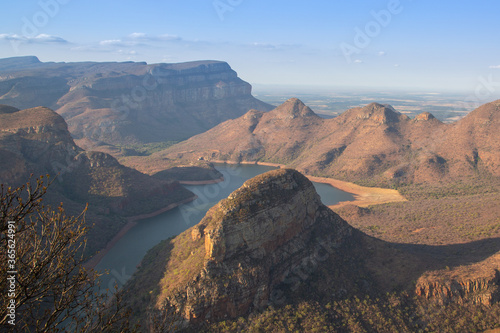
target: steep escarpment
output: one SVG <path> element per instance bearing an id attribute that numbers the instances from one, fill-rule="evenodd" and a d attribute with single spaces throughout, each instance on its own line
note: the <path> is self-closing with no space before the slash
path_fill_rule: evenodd
<path id="1" fill-rule="evenodd" d="M 131 296 L 136 299 L 147 292 L 141 282 L 142 278 L 150 279 L 149 267 L 165 265 L 160 280 L 150 293 L 156 308 L 173 307 L 179 311 L 181 317 L 191 324 L 207 321 L 216 321 L 226 317 L 234 318 L 270 306 L 284 303 L 284 293 L 298 288 L 305 278 L 332 257 L 339 256 L 352 238 L 353 230 L 333 212 L 323 205 L 311 182 L 297 171 L 285 169 L 268 172 L 249 180 L 239 189 L 213 207 L 199 224 L 164 244 L 162 249 L 153 261 L 143 265 L 129 285 Z M 336 289 L 342 289 L 340 281 Z M 158 259 L 165 260 L 162 264 Z"/>
<path id="2" fill-rule="evenodd" d="M 417 281 L 416 288 L 416 294 L 421 297 L 439 304 L 459 303 L 463 304 L 468 302 L 490 306 L 500 302 L 500 253 L 498 253 L 477 264 L 461 266 L 454 269 L 427 272 Z"/>
<path id="3" fill-rule="evenodd" d="M 17 163 L 9 165 L 2 169 L 2 174 L 9 173 L 18 173 L 19 177 L 12 178 L 2 177 L 2 180 L 7 181 L 12 184 L 20 182 L 28 175 L 19 173 L 20 169 L 37 174 L 43 174 L 55 168 L 70 164 L 75 156 L 83 151 L 74 144 L 73 140 L 62 117 L 48 108 L 39 107 L 25 110 L 9 109 L 14 112 L 7 112 L 0 114 L 0 150 L 6 155 L 12 156 L 12 160 L 17 161 L 24 166 L 21 169 Z"/>
<path id="4" fill-rule="evenodd" d="M 200 61 L 176 64 L 116 63 L 45 63 L 34 61 L 32 57 L 0 59 L 0 102 L 22 108 L 27 108 L 43 105 L 53 109 L 64 117 L 72 134 L 85 149 L 108 144 L 119 146 L 132 143 L 146 143 L 184 139 L 207 130 L 225 120 L 238 117 L 251 109 L 270 110 L 271 106 L 252 97 L 250 84 L 240 79 L 227 63 L 218 61 Z"/>
<path id="5" fill-rule="evenodd" d="M 84 208 L 86 204 L 90 204 L 86 220 L 95 225 L 89 236 L 88 251 L 92 254 L 97 250 L 104 247 L 125 222 L 124 217 L 153 213 L 173 204 L 182 202 L 195 196 L 176 182 L 156 179 L 119 164 L 115 158 L 105 153 L 84 151 L 74 143 L 64 119 L 52 110 L 42 107 L 20 110 L 13 108 L 1 107 L 0 120 L 0 183 L 10 186 L 19 186 L 29 180 L 31 173 L 35 177 L 48 174 L 55 178 L 45 199 L 46 203 L 56 206 L 63 201 L 68 213 L 78 215 Z"/>

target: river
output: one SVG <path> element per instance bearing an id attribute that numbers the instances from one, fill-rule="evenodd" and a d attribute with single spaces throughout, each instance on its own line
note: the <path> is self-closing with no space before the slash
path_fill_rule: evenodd
<path id="1" fill-rule="evenodd" d="M 95 269 L 101 271 L 107 270 L 109 274 L 101 277 L 101 287 L 113 290 L 116 283 L 121 288 L 131 276 L 148 250 L 163 240 L 179 234 L 198 223 L 210 208 L 242 185 L 247 180 L 275 168 L 266 166 L 254 165 L 217 165 L 216 167 L 224 176 L 224 181 L 216 184 L 195 186 L 184 186 L 198 196 L 196 200 L 154 217 L 142 220 L 129 230 L 102 259 Z M 341 201 L 349 201 L 354 199 L 351 194 L 341 191 L 327 184 L 313 183 L 324 204 L 333 205 Z"/>

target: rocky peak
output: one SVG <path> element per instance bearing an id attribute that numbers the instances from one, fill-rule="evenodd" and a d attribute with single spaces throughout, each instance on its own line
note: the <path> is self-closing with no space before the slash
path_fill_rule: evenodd
<path id="1" fill-rule="evenodd" d="M 309 117 L 318 117 L 313 111 L 300 100 L 296 98 L 291 98 L 276 108 L 273 112 L 280 116 L 278 117 L 284 119 L 289 119 Z"/>
<path id="2" fill-rule="evenodd" d="M 396 123 L 403 119 L 407 118 L 407 116 L 402 115 L 398 112 L 390 105 L 385 105 L 377 103 L 372 103 L 362 108 L 352 109 L 354 114 L 355 119 L 362 120 L 370 120 L 376 123 L 381 124 L 385 124 Z"/>
<path id="3" fill-rule="evenodd" d="M 176 237 L 171 243 L 166 271 L 162 279 L 162 291 L 155 300 L 157 308 L 167 305 L 178 309 L 187 322 L 194 324 L 204 321 L 244 315 L 253 310 L 262 309 L 273 303 L 273 293 L 284 281 L 288 272 L 295 269 L 314 255 L 322 244 L 326 244 L 328 253 L 332 253 L 347 244 L 353 229 L 337 215 L 323 205 L 311 182 L 296 170 L 279 169 L 258 176 L 248 181 L 239 189 L 213 207 L 199 224 Z M 186 272 L 182 277 L 178 272 Z"/>
<path id="4" fill-rule="evenodd" d="M 53 143 L 62 142 L 74 146 L 74 143 L 68 130 L 67 125 L 62 117 L 50 109 L 43 107 L 39 107 L 23 110 L 19 110 L 15 108 L 5 106 L 0 108 L 0 131 L 18 135 L 33 140 L 42 141 L 48 143 Z"/>
<path id="5" fill-rule="evenodd" d="M 431 120 L 436 119 L 431 113 L 427 112 L 424 112 L 418 115 L 414 118 L 414 121 L 427 121 Z"/>
<path id="6" fill-rule="evenodd" d="M 243 119 L 247 120 L 251 120 L 260 119 L 264 113 L 264 112 L 253 109 L 250 109 L 244 116 L 243 114 Z"/>
<path id="7" fill-rule="evenodd" d="M 242 187 L 231 194 L 227 199 L 220 202 L 209 214 L 210 221 L 205 231 L 205 237 L 206 259 L 220 262 L 244 254 L 256 258 L 261 258 L 272 253 L 278 248 L 308 228 L 315 222 L 316 212 L 321 205 L 321 201 L 312 184 L 306 177 L 296 171 L 288 169 L 280 169 L 255 178 L 246 182 Z M 220 216 L 220 219 L 214 219 L 210 216 Z M 288 211 L 293 214 L 281 214 Z"/>

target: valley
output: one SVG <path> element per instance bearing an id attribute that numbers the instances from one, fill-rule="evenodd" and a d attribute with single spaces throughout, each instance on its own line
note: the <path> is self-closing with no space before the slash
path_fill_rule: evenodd
<path id="1" fill-rule="evenodd" d="M 60 201 L 73 216 L 86 209 L 85 224 L 90 229 L 85 250 L 87 266 L 111 272 L 101 280 L 105 288 L 121 287 L 124 304 L 131 310 L 131 323 L 154 325 L 157 332 L 167 330 L 221 332 L 248 331 L 352 332 L 483 331 L 499 327 L 500 309 L 500 101 L 492 101 L 472 109 L 457 109 L 457 96 L 423 94 L 388 96 L 374 103 L 381 93 L 326 96 L 323 92 L 301 94 L 313 107 L 294 97 L 281 102 L 281 92 L 258 93 L 264 101 L 254 98 L 248 85 L 224 62 L 204 61 L 176 64 L 114 63 L 43 63 L 34 57 L 0 60 L 0 101 L 11 105 L 0 105 L 0 183 L 16 187 L 41 174 L 53 179 L 44 202 L 55 207 Z M 122 108 L 126 99 L 143 87 L 148 97 Z M 334 200 L 330 185 L 346 192 Z"/>
<path id="2" fill-rule="evenodd" d="M 219 331 L 250 330 L 265 327 L 298 327 L 302 330 L 318 329 L 315 322 L 325 323 L 319 331 L 338 331 L 341 327 L 327 324 L 343 322 L 348 331 L 362 331 L 361 327 L 373 327 L 378 322 L 377 331 L 413 331 L 420 327 L 441 330 L 455 322 L 455 330 L 469 330 L 480 322 L 493 324 L 498 316 L 498 276 L 500 240 L 498 195 L 500 188 L 496 158 L 499 147 L 493 131 L 498 127 L 498 101 L 480 107 L 458 122 L 445 125 L 426 112 L 412 119 L 397 112 L 391 106 L 375 104 L 349 110 L 332 120 L 322 120 L 298 99 L 292 99 L 267 114 L 251 111 L 241 118 L 224 123 L 205 133 L 146 158 L 149 167 L 175 162 L 185 164 L 196 160 L 238 163 L 282 164 L 295 167 L 303 173 L 324 176 L 326 167 L 331 170 L 328 176 L 352 181 L 360 185 L 391 187 L 397 189 L 408 201 L 375 205 L 338 205 L 331 208 L 363 235 L 356 243 L 359 247 L 351 252 L 359 255 L 353 262 L 367 279 L 373 294 L 356 287 L 361 296 L 340 297 L 332 290 L 331 297 L 311 296 L 311 289 L 315 282 L 324 287 L 338 285 L 342 280 L 323 282 L 333 271 L 317 276 L 310 266 L 300 273 L 307 282 L 299 293 L 286 293 L 295 300 L 285 309 L 280 307 L 256 313 L 251 320 L 226 321 L 210 327 Z M 331 148 L 341 144 L 347 146 L 336 150 L 328 157 L 315 151 L 316 147 L 332 152 Z M 152 253 L 170 253 L 169 242 L 163 242 Z M 388 302 L 399 304 L 386 311 L 379 308 Z M 365 167 L 353 172 L 359 164 L 364 158 Z M 357 130 L 348 132 L 337 123 Z M 451 313 L 459 313 L 464 317 L 455 319 Z M 392 149 L 377 155 L 377 149 Z M 336 171 L 339 166 L 352 173 Z M 345 156 L 352 149 L 358 155 Z M 471 317 L 475 313 L 481 313 L 486 317 Z M 138 157 L 134 164 L 140 168 L 141 163 Z M 310 274 L 319 280 L 309 281 Z M 379 312 L 377 320 L 370 316 Z M 437 303 L 443 309 L 436 312 Z M 474 161 L 474 156 L 485 156 Z M 470 137 L 464 140 L 466 131 Z M 300 151 L 302 145 L 309 147 Z"/>
<path id="3" fill-rule="evenodd" d="M 500 45 L 498 41 L 500 2 L 386 0 L 382 1 L 258 1 L 226 0 L 158 1 L 43 0 L 2 2 L 0 33 L 0 290 L 0 332 L 136 333 L 500 333 Z"/>

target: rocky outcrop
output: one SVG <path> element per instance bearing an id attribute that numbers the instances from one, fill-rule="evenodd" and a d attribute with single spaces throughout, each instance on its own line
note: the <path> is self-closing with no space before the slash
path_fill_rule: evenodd
<path id="1" fill-rule="evenodd" d="M 69 132 L 66 124 L 63 118 L 52 110 L 42 107 L 35 108 L 5 113 L 0 114 L 0 149 L 7 151 L 25 164 L 32 164 L 30 172 L 37 174 L 44 174 L 48 173 L 52 174 L 62 171 L 62 166 L 68 166 L 73 164 L 73 160 L 82 150 L 76 146 Z M 10 169 L 12 174 L 16 174 L 15 178 L 7 178 L 1 179 L 15 184 L 15 183 L 28 176 L 26 167 L 19 169 L 14 163 L 7 166 L 4 172 Z M 25 172 L 19 173 L 24 168 Z"/>
<path id="2" fill-rule="evenodd" d="M 427 272 L 418 280 L 415 291 L 416 295 L 439 304 L 458 303 L 462 304 L 466 303 L 481 304 L 488 306 L 500 302 L 500 253 L 497 254 L 479 263 L 451 269 Z"/>
<path id="3" fill-rule="evenodd" d="M 392 106 L 388 105 L 384 105 L 376 103 L 372 103 L 364 107 L 356 108 L 346 111 L 344 117 L 350 118 L 354 118 L 360 120 L 369 120 L 377 124 L 387 124 L 394 123 L 410 119 L 405 115 L 403 115 L 396 111 Z"/>
<path id="4" fill-rule="evenodd" d="M 316 261 L 343 247 L 352 233 L 352 229 L 334 213 L 322 204 L 311 182 L 301 174 L 291 169 L 279 169 L 256 177 L 248 181 L 239 189 L 213 207 L 199 224 L 177 237 L 170 252 L 167 267 L 161 283 L 162 290 L 156 299 L 157 307 L 161 309 L 164 305 L 172 306 L 179 310 L 189 324 L 244 315 L 250 311 L 264 308 L 276 302 L 279 295 L 279 286 L 287 283 L 287 274 L 307 262 Z M 188 275 L 180 282 L 182 272 Z M 185 270 L 189 261 L 190 272 Z M 178 285 L 173 289 L 172 284 Z"/>
<path id="5" fill-rule="evenodd" d="M 104 246 L 114 235 L 117 228 L 111 224 L 121 220 L 118 216 L 126 217 L 152 213 L 196 196 L 176 182 L 167 180 L 156 179 L 122 165 L 111 155 L 100 152 L 86 152 L 75 144 L 62 117 L 52 110 L 42 107 L 20 110 L 0 105 L 0 183 L 14 187 L 19 186 L 29 180 L 32 173 L 34 177 L 49 174 L 54 180 L 44 202 L 55 206 L 64 201 L 68 214 L 79 215 L 87 203 L 89 204 L 88 217 L 97 226 L 90 231 L 88 249 L 92 254 Z"/>
<path id="6" fill-rule="evenodd" d="M 312 117 L 319 118 L 309 107 L 302 103 L 299 99 L 295 98 L 291 98 L 284 103 L 277 107 L 274 112 L 276 114 L 276 118 L 281 119 L 291 119 L 308 117 Z"/>
<path id="7" fill-rule="evenodd" d="M 441 304 L 453 303 L 463 303 L 466 301 L 470 301 L 475 304 L 491 305 L 500 301 L 500 273 L 496 270 L 496 274 L 489 279 L 489 278 L 469 280 L 448 280 L 444 282 L 440 281 L 430 282 L 432 281 L 422 282 L 417 286 L 416 293 L 417 295 L 437 302 Z"/>
<path id="8" fill-rule="evenodd" d="M 0 129 L 2 132 L 16 134 L 25 138 L 44 142 L 54 144 L 59 142 L 72 143 L 73 140 L 68 130 L 67 124 L 62 117 L 50 109 L 42 107 L 23 110 L 11 109 L 16 111 L 0 114 Z"/>
<path id="9" fill-rule="evenodd" d="M 271 106 L 252 97 L 250 84 L 240 79 L 227 63 L 218 61 L 200 61 L 176 64 L 116 63 L 42 63 L 30 57 L 4 59 L 0 60 L 0 102 L 22 108 L 29 108 L 41 105 L 52 108 L 64 117 L 72 134 L 85 149 L 104 144 L 114 144 L 159 142 L 184 139 L 207 130 L 225 120 L 238 117 L 251 109 L 270 110 Z"/>
<path id="10" fill-rule="evenodd" d="M 418 115 L 414 118 L 414 121 L 427 121 L 435 119 L 435 118 L 431 113 L 427 112 L 424 112 Z"/>

